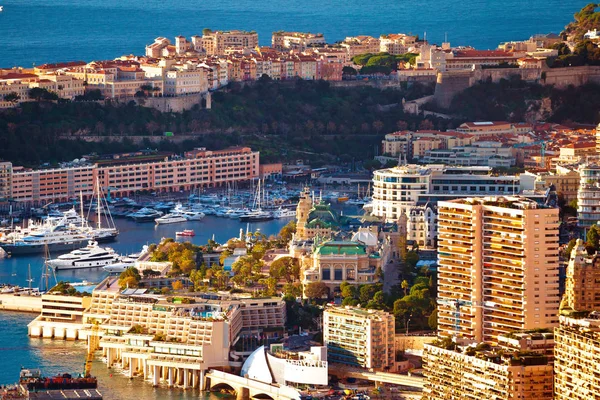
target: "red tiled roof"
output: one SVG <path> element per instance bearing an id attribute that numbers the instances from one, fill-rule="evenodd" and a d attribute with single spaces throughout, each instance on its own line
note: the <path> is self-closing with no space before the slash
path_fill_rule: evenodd
<path id="1" fill-rule="evenodd" d="M 8 73 L 8 74 L 0 76 L 0 80 L 17 79 L 35 78 L 39 77 L 38 76 L 34 74 L 24 73 Z"/>

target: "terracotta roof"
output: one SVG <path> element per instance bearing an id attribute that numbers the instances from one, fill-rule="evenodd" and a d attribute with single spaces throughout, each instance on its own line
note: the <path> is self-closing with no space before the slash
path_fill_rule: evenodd
<path id="1" fill-rule="evenodd" d="M 87 64 L 83 61 L 71 61 L 73 62 L 52 63 L 43 64 L 35 68 L 42 69 L 59 69 L 63 68 L 81 66 L 85 65 Z"/>
<path id="2" fill-rule="evenodd" d="M 515 56 L 512 53 L 500 50 L 458 50 L 454 52 L 454 56 L 458 58 L 504 58 L 509 57 L 511 58 Z"/>
<path id="3" fill-rule="evenodd" d="M 38 76 L 34 74 L 24 73 L 8 73 L 8 74 L 0 76 L 0 80 L 19 79 L 33 78 L 37 78 Z"/>

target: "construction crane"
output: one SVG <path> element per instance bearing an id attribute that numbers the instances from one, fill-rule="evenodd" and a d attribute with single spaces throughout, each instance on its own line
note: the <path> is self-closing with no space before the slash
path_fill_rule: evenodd
<path id="1" fill-rule="evenodd" d="M 455 338 L 458 338 L 460 331 L 460 323 L 461 307 L 466 306 L 476 308 L 493 308 L 496 304 L 492 302 L 476 302 L 465 300 L 458 299 L 452 300 L 438 299 L 437 298 L 437 305 L 448 305 L 454 307 L 454 313 L 453 311 L 455 321 L 454 324 Z"/>
<path id="2" fill-rule="evenodd" d="M 91 332 L 88 338 L 88 350 L 84 367 L 83 377 L 87 378 L 91 377 L 91 370 L 92 364 L 94 357 L 94 353 L 98 346 L 99 342 L 99 322 L 94 322 L 91 328 Z"/>

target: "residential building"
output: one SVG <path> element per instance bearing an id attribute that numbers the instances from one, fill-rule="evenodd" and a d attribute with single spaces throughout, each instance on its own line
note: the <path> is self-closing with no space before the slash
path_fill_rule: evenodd
<path id="1" fill-rule="evenodd" d="M 76 96 L 84 94 L 84 81 L 67 75 L 61 72 L 50 72 L 47 74 L 40 74 L 17 72 L 11 72 L 0 76 L 0 108 L 10 108 L 27 101 L 35 100 L 29 96 L 30 90 L 34 88 L 42 88 L 54 93 L 60 98 L 72 100 Z M 19 97 L 13 101 L 7 101 L 4 97 L 10 94 L 15 94 Z"/>
<path id="2" fill-rule="evenodd" d="M 275 179 L 281 179 L 282 175 L 282 163 L 274 163 L 270 164 L 259 164 L 259 177 L 262 179 L 266 179 L 270 180 Z"/>
<path id="3" fill-rule="evenodd" d="M 520 133 L 526 133 L 531 130 L 532 126 L 528 124 L 514 124 L 504 121 L 484 121 L 480 122 L 466 122 L 457 127 L 456 131 L 470 134 L 476 136 L 490 136 Z"/>
<path id="4" fill-rule="evenodd" d="M 0 161 L 0 202 L 9 201 L 7 200 L 12 199 L 12 163 L 3 161 Z"/>
<path id="5" fill-rule="evenodd" d="M 451 149 L 445 149 L 433 148 L 425 150 L 419 158 L 419 161 L 428 164 L 437 164 L 467 166 L 488 166 L 492 168 L 509 168 L 516 165 L 515 151 L 513 147 L 498 141 L 478 141 L 466 146 L 458 146 Z"/>
<path id="6" fill-rule="evenodd" d="M 554 334 L 555 344 L 555 360 L 554 364 L 555 376 L 555 385 L 554 400 L 586 400 L 600 398 L 600 377 L 598 373 L 598 365 L 600 365 L 600 313 L 594 311 L 590 313 L 574 312 L 559 317 L 560 324 L 555 330 Z"/>
<path id="7" fill-rule="evenodd" d="M 579 169 L 580 181 L 577 197 L 577 207 L 578 225 L 584 227 L 590 227 L 600 221 L 600 208 L 598 205 L 600 201 L 600 164 L 595 160 L 591 160 L 584 164 L 580 165 Z"/>
<path id="8" fill-rule="evenodd" d="M 475 136 L 465 133 L 450 131 L 445 132 L 437 131 L 421 130 L 423 131 L 399 131 L 388 134 L 386 134 L 382 143 L 383 153 L 392 157 L 397 157 L 402 156 L 403 159 L 410 160 L 414 158 L 418 158 L 426 154 L 428 150 L 439 149 L 451 149 L 458 147 L 471 145 L 475 141 Z M 430 145 L 426 142 L 432 142 Z"/>
<path id="9" fill-rule="evenodd" d="M 324 36 L 322 33 L 315 33 L 293 32 L 280 31 L 272 33 L 272 47 L 278 51 L 295 50 L 302 52 L 312 47 L 322 46 L 326 44 Z"/>
<path id="10" fill-rule="evenodd" d="M 258 34 L 253 31 L 232 30 L 233 31 L 208 31 L 202 35 L 202 42 L 203 48 L 207 55 L 215 55 L 222 56 L 226 55 L 229 50 L 233 50 L 240 51 L 246 49 L 255 49 L 258 45 Z"/>
<path id="11" fill-rule="evenodd" d="M 561 303 L 561 310 L 589 311 L 596 310 L 600 310 L 600 278 L 600 254 L 588 255 L 584 242 L 578 238 L 571 252 L 569 261 L 566 270 L 565 294 Z"/>
<path id="12" fill-rule="evenodd" d="M 340 43 L 340 46 L 346 50 L 347 54 L 347 59 L 350 60 L 354 57 L 358 55 L 370 53 L 375 54 L 380 51 L 380 39 L 370 36 L 360 35 L 362 36 L 350 37 L 346 37 L 343 42 Z"/>
<path id="13" fill-rule="evenodd" d="M 252 180 L 259 176 L 259 154 L 246 147 L 233 147 L 223 150 L 211 151 L 201 147 L 187 153 L 182 157 L 171 157 L 167 154 L 159 155 L 149 162 L 148 156 L 140 157 L 135 155 L 119 157 L 108 160 L 96 160 L 94 164 L 83 162 L 65 167 L 33 170 L 20 167 L 14 167 L 9 163 L 0 163 L 0 182 L 8 180 L 10 184 L 10 196 L 14 201 L 33 203 L 52 201 L 66 201 L 81 194 L 87 199 L 91 196 L 97 179 L 105 190 L 110 189 L 114 196 L 130 196 L 141 190 L 150 190 L 160 192 L 170 192 L 182 190 L 189 190 L 200 187 L 221 186 L 227 183 Z"/>
<path id="14" fill-rule="evenodd" d="M 545 354 L 523 349 L 513 350 L 485 343 L 464 345 L 444 341 L 439 343 L 424 344 L 423 361 L 426 380 L 423 399 L 430 400 L 478 400 L 483 399 L 506 400 L 518 399 L 531 400 L 553 400 L 553 367 Z"/>
<path id="15" fill-rule="evenodd" d="M 577 170 L 557 165 L 555 173 L 549 172 L 538 172 L 536 173 L 528 171 L 524 172 L 521 176 L 532 176 L 535 180 L 535 190 L 546 190 L 553 186 L 558 195 L 562 197 L 567 203 L 578 198 L 577 197 L 580 181 L 580 176 Z"/>
<path id="16" fill-rule="evenodd" d="M 481 342 L 498 343 L 498 336 L 518 330 L 555 327 L 558 323 L 557 314 L 559 307 L 558 276 L 558 209 L 545 207 L 523 197 L 501 197 L 467 198 L 438 202 L 438 332 L 441 337 L 457 336 Z"/>
<path id="17" fill-rule="evenodd" d="M 173 97 L 193 94 L 204 93 L 208 92 L 208 78 L 206 72 L 203 68 L 198 68 L 189 64 L 185 64 L 180 68 L 166 71 L 164 79 L 164 95 Z"/>
<path id="18" fill-rule="evenodd" d="M 401 213 L 406 213 L 410 208 L 416 205 L 424 205 L 431 201 L 435 201 L 469 196 L 496 195 L 512 195 L 520 192 L 520 182 L 517 176 L 495 176 L 490 167 L 455 167 L 440 165 L 429 165 L 425 166 L 410 164 L 387 169 L 378 170 L 374 172 L 373 181 L 373 208 L 372 215 L 382 217 L 390 222 L 397 221 Z"/>
<path id="19" fill-rule="evenodd" d="M 323 314 L 323 338 L 324 344 L 327 348 L 327 358 L 330 363 L 337 363 L 379 371 L 395 371 L 395 320 L 392 314 L 379 310 L 367 310 L 356 307 L 326 307 Z"/>
<path id="20" fill-rule="evenodd" d="M 381 35 L 379 39 L 380 43 L 380 47 L 379 52 L 386 52 L 393 55 L 398 55 L 407 53 L 410 49 L 414 47 L 416 43 L 416 37 L 414 36 L 402 34 L 397 34 Z"/>

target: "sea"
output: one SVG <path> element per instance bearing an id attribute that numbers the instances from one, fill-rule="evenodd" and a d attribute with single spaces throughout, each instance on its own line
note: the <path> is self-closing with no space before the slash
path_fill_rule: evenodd
<path id="1" fill-rule="evenodd" d="M 178 35 L 190 36 L 200 34 L 205 27 L 215 30 L 240 29 L 258 31 L 260 45 L 270 45 L 272 31 L 284 30 L 322 32 L 328 42 L 342 41 L 346 36 L 365 35 L 378 35 L 384 33 L 413 33 L 439 44 L 446 39 L 453 45 L 470 45 L 480 49 L 494 49 L 501 41 L 524 40 L 537 33 L 559 33 L 573 18 L 573 14 L 587 4 L 589 0 L 389 0 L 239 0 L 235 1 L 217 0 L 200 1 L 194 0 L 0 0 L 0 4 L 5 9 L 0 14 L 0 67 L 20 66 L 25 67 L 60 61 L 112 59 L 124 54 L 143 55 L 145 46 L 160 36 L 172 38 Z"/>

